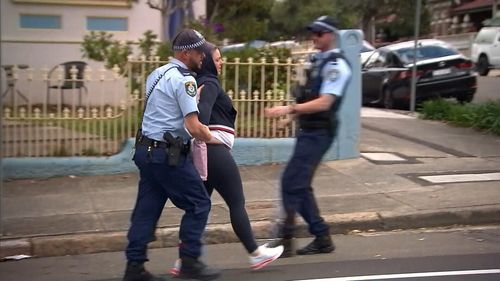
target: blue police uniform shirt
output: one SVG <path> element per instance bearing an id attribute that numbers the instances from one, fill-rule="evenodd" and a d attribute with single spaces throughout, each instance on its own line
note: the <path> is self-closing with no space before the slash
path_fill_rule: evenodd
<path id="1" fill-rule="evenodd" d="M 344 59 L 339 58 L 335 61 L 331 61 L 326 64 L 321 71 L 322 81 L 321 88 L 319 93 L 320 95 L 331 94 L 340 97 L 344 94 L 345 88 L 352 74 L 350 67 Z M 315 64 L 317 65 L 321 64 L 322 60 L 328 57 L 331 52 L 339 52 L 338 48 L 315 54 Z"/>
<path id="2" fill-rule="evenodd" d="M 176 67 L 181 67 L 187 69 L 186 65 L 177 59 L 172 59 L 169 63 L 154 70 L 148 77 L 146 83 L 146 94 L 150 91 L 156 81 L 158 80 L 157 84 L 151 92 L 147 101 L 147 104 L 143 119 L 142 126 L 143 135 L 149 138 L 156 140 L 163 141 L 163 134 L 168 131 L 175 137 L 179 136 L 186 141 L 192 138 L 184 126 L 184 117 L 193 112 L 198 112 L 196 97 L 197 89 L 197 85 L 194 77 L 190 75 L 185 75 L 179 71 Z M 164 76 L 158 79 L 165 72 Z"/>

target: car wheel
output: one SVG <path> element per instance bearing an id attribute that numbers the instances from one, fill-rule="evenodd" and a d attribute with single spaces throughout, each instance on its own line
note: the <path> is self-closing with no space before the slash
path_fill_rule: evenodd
<path id="1" fill-rule="evenodd" d="M 393 96 L 391 91 L 387 88 L 385 88 L 384 91 L 384 98 L 383 102 L 384 108 L 389 109 L 393 109 L 395 104 Z"/>
<path id="2" fill-rule="evenodd" d="M 489 71 L 489 62 L 487 57 L 483 55 L 484 56 L 479 57 L 476 67 L 478 72 L 481 76 L 485 76 L 488 75 Z"/>

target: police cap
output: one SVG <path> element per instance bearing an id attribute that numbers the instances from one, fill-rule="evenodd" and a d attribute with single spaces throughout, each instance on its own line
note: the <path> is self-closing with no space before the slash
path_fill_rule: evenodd
<path id="1" fill-rule="evenodd" d="M 172 47 L 173 51 L 191 50 L 194 49 L 201 51 L 204 51 L 207 47 L 207 43 L 204 37 L 197 31 L 193 29 L 184 29 L 183 31 L 179 32 L 172 42 Z"/>
<path id="2" fill-rule="evenodd" d="M 332 32 L 336 33 L 338 30 L 338 21 L 335 19 L 331 17 L 324 15 L 325 16 L 321 16 L 315 20 L 310 24 L 307 27 L 308 30 L 315 33 L 319 33 Z"/>

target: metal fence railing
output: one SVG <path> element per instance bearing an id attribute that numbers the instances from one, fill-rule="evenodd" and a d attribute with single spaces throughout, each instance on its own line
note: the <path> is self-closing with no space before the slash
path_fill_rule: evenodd
<path id="1" fill-rule="evenodd" d="M 1 152 L 3 157 L 22 157 L 110 155 L 118 152 L 124 140 L 133 137 L 140 123 L 144 100 L 144 86 L 147 76 L 151 70 L 165 63 L 155 58 L 146 61 L 145 57 L 138 59 L 130 58 L 124 70 L 116 67 L 111 70 L 92 70 L 89 66 L 81 67 L 73 65 L 66 70 L 61 65 L 51 71 L 46 68 L 39 69 L 11 67 L 5 74 L 2 92 L 2 147 Z M 295 124 L 282 128 L 278 127 L 279 120 L 264 118 L 264 108 L 276 105 L 285 105 L 291 103 L 290 89 L 295 77 L 294 73 L 302 69 L 303 61 L 294 62 L 290 59 L 283 61 L 276 59 L 272 61 L 247 59 L 244 63 L 238 59 L 231 61 L 225 60 L 221 78 L 222 84 L 231 98 L 238 113 L 236 125 L 237 136 L 262 138 L 289 137 L 294 136 Z"/>
<path id="2" fill-rule="evenodd" d="M 131 105 L 124 92 L 118 85 L 123 84 L 123 79 L 119 74 L 119 69 L 108 70 L 102 69 L 95 71 L 88 66 L 79 69 L 74 65 L 65 70 L 62 66 L 55 67 L 52 71 L 47 68 L 35 69 L 31 68 L 19 69 L 14 66 L 5 75 L 6 88 L 2 92 L 2 157 L 94 155 L 109 155 L 119 150 L 121 141 L 126 137 L 120 127 L 125 125 L 122 117 Z"/>

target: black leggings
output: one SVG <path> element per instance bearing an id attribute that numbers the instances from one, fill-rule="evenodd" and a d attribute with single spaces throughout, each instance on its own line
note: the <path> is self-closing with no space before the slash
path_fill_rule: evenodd
<path id="1" fill-rule="evenodd" d="M 208 162 L 208 177 L 205 186 L 209 195 L 211 195 L 214 189 L 221 195 L 229 208 L 231 224 L 235 233 L 249 253 L 254 252 L 258 247 L 256 243 L 245 207 L 245 201 L 242 183 L 238 168 L 230 152 L 229 148 L 221 144 L 207 144 Z"/>

